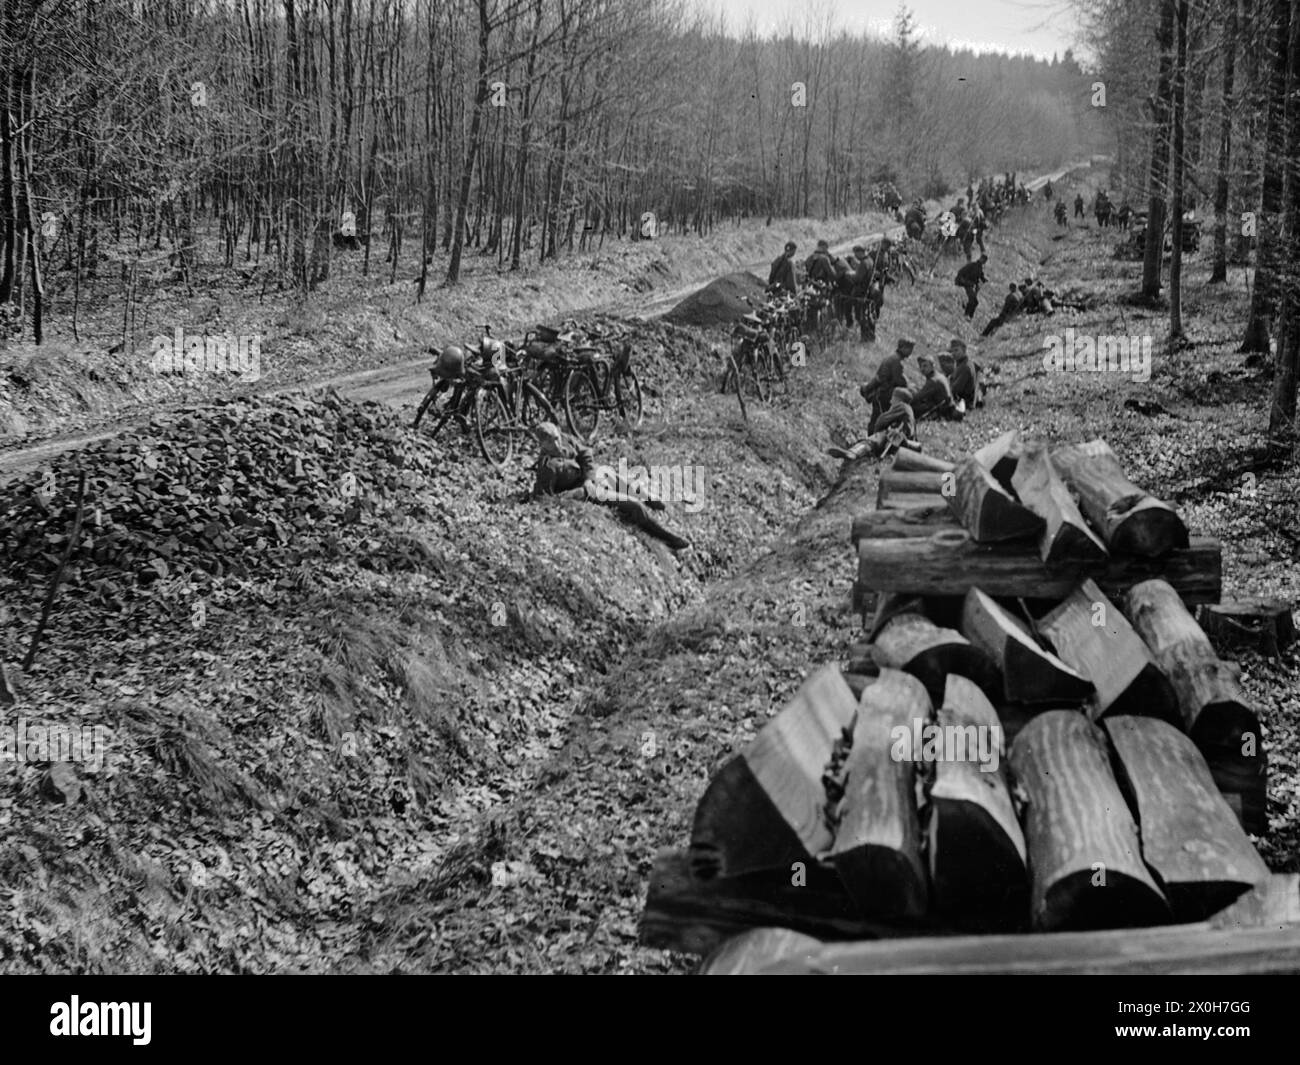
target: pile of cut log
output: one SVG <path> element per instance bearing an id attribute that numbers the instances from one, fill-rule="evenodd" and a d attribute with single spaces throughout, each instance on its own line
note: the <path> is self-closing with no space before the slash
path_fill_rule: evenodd
<path id="1" fill-rule="evenodd" d="M 659 855 L 642 924 L 643 942 L 705 954 L 731 935 L 770 925 L 793 931 L 806 955 L 813 940 L 1000 933 L 1029 941 L 1030 933 L 1163 926 L 1261 910 L 1246 903 L 1280 891 L 1246 834 L 1265 831 L 1266 766 L 1258 719 L 1233 663 L 1223 661 L 1188 607 L 1203 604 L 1218 629 L 1255 633 L 1263 616 L 1274 648 L 1295 638 L 1289 607 L 1277 604 L 1220 607 L 1221 551 L 1216 539 L 1190 535 L 1176 510 L 1130 482 L 1111 448 L 1099 440 L 1053 450 L 1009 432 L 957 464 L 905 450 L 881 476 L 876 508 L 851 525 L 859 563 L 854 597 L 867 637 L 850 648 L 847 664 L 819 668 L 752 744 L 718 771 L 697 806 L 689 850 Z"/>

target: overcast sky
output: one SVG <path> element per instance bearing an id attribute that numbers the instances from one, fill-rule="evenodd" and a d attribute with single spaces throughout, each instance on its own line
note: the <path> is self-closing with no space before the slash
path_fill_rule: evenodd
<path id="1" fill-rule="evenodd" d="M 982 50 L 1024 51 L 1047 58 L 1072 46 L 1079 50 L 1074 40 L 1075 26 L 1068 0 L 907 0 L 926 42 L 969 46 Z M 701 6 L 724 12 L 731 30 L 739 31 L 752 11 L 761 34 L 784 27 L 793 19 L 797 33 L 808 15 L 829 7 L 836 25 L 851 30 L 889 30 L 898 8 L 898 0 L 696 0 Z"/>

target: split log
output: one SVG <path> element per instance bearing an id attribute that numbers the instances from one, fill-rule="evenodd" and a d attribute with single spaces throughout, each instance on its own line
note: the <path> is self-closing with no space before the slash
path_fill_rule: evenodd
<path id="1" fill-rule="evenodd" d="M 929 617 L 924 601 L 921 597 L 881 593 L 876 596 L 875 616 L 868 632 L 867 639 L 869 643 L 875 640 L 886 623 L 898 614 L 911 613 Z"/>
<path id="2" fill-rule="evenodd" d="M 1278 600 L 1247 598 L 1216 604 L 1202 605 L 1197 619 L 1215 647 L 1221 651 L 1246 647 L 1270 657 L 1276 657 L 1296 641 L 1297 635 L 1290 603 Z"/>
<path id="3" fill-rule="evenodd" d="M 1171 725 L 1153 718 L 1127 715 L 1108 719 L 1103 725 L 1118 759 L 1120 783 L 1137 814 L 1143 860 L 1159 881 L 1177 920 L 1196 921 L 1208 918 L 1269 877 L 1269 871 L 1218 790 L 1207 765 L 1193 742 Z"/>
<path id="4" fill-rule="evenodd" d="M 1111 603 L 1094 582 L 1087 579 L 1055 608 L 1036 622 L 1036 630 L 1052 643 L 1059 657 L 1094 685 L 1095 691 L 1088 704 L 1089 717 L 1095 721 L 1108 714 L 1144 714 L 1181 725 L 1177 699 L 1171 684 L 1159 667 L 1150 649 L 1134 630 L 1118 607 Z"/>
<path id="5" fill-rule="evenodd" d="M 1123 596 L 1130 587 L 1155 576 L 1166 580 L 1188 603 L 1217 602 L 1221 592 L 1221 548 L 1216 538 L 1196 537 L 1187 550 L 1176 551 L 1160 559 L 1112 555 L 1107 562 L 1049 570 L 1033 549 L 1016 544 L 982 545 L 942 532 L 926 540 L 859 540 L 859 583 L 864 590 L 901 592 L 930 596 L 963 596 L 974 586 L 996 597 L 1065 598 L 1082 578 L 1092 578 L 1109 597 Z"/>
<path id="6" fill-rule="evenodd" d="M 894 456 L 892 470 L 897 472 L 922 471 L 943 473 L 952 471 L 954 466 L 953 462 L 908 449 L 900 449 Z"/>
<path id="7" fill-rule="evenodd" d="M 959 462 L 955 472 L 955 495 L 951 501 L 955 513 L 974 541 L 981 543 L 1009 541 L 1039 534 L 1045 525 L 1043 519 L 1023 506 L 995 480 L 990 471 L 973 458 Z"/>
<path id="8" fill-rule="evenodd" d="M 1110 768 L 1104 735 L 1084 715 L 1069 709 L 1038 714 L 1021 732 L 1011 749 L 1012 773 L 1027 798 L 1025 833 L 1032 877 L 1031 921 L 1036 929 L 1046 931 L 1148 926 L 1169 920 L 1168 904 L 1141 860 L 1137 829 Z"/>
<path id="9" fill-rule="evenodd" d="M 931 897 L 937 911 L 964 923 L 970 918 L 987 927 L 1010 927 L 1023 922 L 1028 896 L 1025 844 L 1002 770 L 1003 736 L 998 716 L 979 688 L 963 676 L 949 675 L 937 720 L 946 735 L 964 738 L 965 752 L 944 752 L 945 758 L 938 762 L 929 797 L 927 834 Z M 976 743 L 982 737 L 989 746 L 983 751 Z"/>
<path id="10" fill-rule="evenodd" d="M 1081 508 L 1112 553 L 1157 557 L 1188 546 L 1189 536 L 1183 521 L 1174 509 L 1128 480 L 1115 454 L 1102 439 L 1061 448 L 1051 454 L 1053 465 L 1079 497 Z"/>
<path id="11" fill-rule="evenodd" d="M 1002 697 L 1013 702 L 1032 704 L 1053 703 L 1059 705 L 1081 704 L 1094 692 L 1093 684 L 1064 661 L 1039 646 L 1025 625 L 976 587 L 967 592 L 963 614 L 962 633 L 977 647 L 984 651 L 1000 668 L 1002 679 Z"/>
<path id="12" fill-rule="evenodd" d="M 732 877 L 698 878 L 687 853 L 669 850 L 657 854 L 639 927 L 639 939 L 645 946 L 701 954 L 711 951 L 731 937 L 755 926 L 781 924 L 803 932 L 837 938 L 897 934 L 862 917 L 835 870 L 816 861 L 794 870 L 788 867 Z"/>
<path id="13" fill-rule="evenodd" d="M 727 762 L 713 778 L 696 808 L 690 851 L 700 879 L 774 869 L 788 871 L 794 861 L 808 862 L 831 845 L 832 835 L 822 812 L 826 799 L 821 779 L 835 742 L 851 724 L 858 704 L 837 666 L 830 665 L 813 674 L 778 715 L 768 723 L 744 751 Z"/>
<path id="14" fill-rule="evenodd" d="M 907 491 L 891 487 L 889 482 L 881 480 L 878 485 L 876 504 L 877 509 L 886 509 L 898 511 L 919 511 L 931 513 L 943 513 L 949 510 L 948 498 L 940 493 Z"/>
<path id="15" fill-rule="evenodd" d="M 958 529 L 958 523 L 944 501 L 941 511 L 929 513 L 912 510 L 902 511 L 890 509 L 875 510 L 855 517 L 852 522 L 851 537 L 854 544 L 863 538 L 893 538 L 906 539 L 927 537 L 943 529 Z"/>
<path id="16" fill-rule="evenodd" d="M 950 471 L 945 478 L 945 472 L 925 471 L 905 471 L 885 470 L 880 473 L 879 478 L 880 483 L 887 486 L 893 494 L 905 493 L 926 495 L 930 494 L 937 495 L 942 494 L 944 485 L 952 482 Z"/>
<path id="17" fill-rule="evenodd" d="M 926 876 L 920 853 L 920 828 L 916 806 L 913 762 L 892 757 L 894 728 L 899 727 L 911 732 L 913 720 L 928 721 L 932 704 L 919 680 L 895 669 L 883 669 L 878 680 L 863 692 L 846 766 L 847 787 L 838 808 L 838 822 L 833 846 L 828 857 L 863 914 L 879 917 L 919 918 L 926 912 L 927 896 Z"/>
<path id="18" fill-rule="evenodd" d="M 1012 492 L 1013 476 L 1023 449 L 1023 445 L 1018 431 L 1012 430 L 1002 434 L 994 440 L 975 451 L 972 458 L 991 473 L 995 481 L 1008 493 Z"/>
<path id="19" fill-rule="evenodd" d="M 1207 636 L 1189 613 L 1173 587 L 1163 580 L 1151 580 L 1135 585 L 1128 594 L 1128 613 L 1134 627 L 1151 650 L 1158 665 L 1170 680 L 1177 698 L 1184 729 L 1204 756 L 1218 786 L 1250 832 L 1260 834 L 1268 830 L 1265 813 L 1266 763 L 1257 716 L 1240 681 L 1236 665 L 1219 660 Z"/>
<path id="20" fill-rule="evenodd" d="M 1040 555 L 1045 563 L 1053 565 L 1069 561 L 1096 562 L 1104 560 L 1107 555 L 1106 547 L 1086 524 L 1068 489 L 1055 470 L 1044 444 L 1037 443 L 1026 447 L 1012 477 L 1012 485 L 1022 505 L 1045 521 L 1045 526 L 1040 543 Z"/>
<path id="21" fill-rule="evenodd" d="M 995 697 L 1000 685 L 996 664 L 983 652 L 974 646 L 959 632 L 937 626 L 927 618 L 917 613 L 899 613 L 882 625 L 875 639 L 875 659 L 881 666 L 903 671 L 917 678 L 924 686 L 932 702 L 942 701 L 947 674 L 954 673 L 969 678 L 988 694 Z"/>

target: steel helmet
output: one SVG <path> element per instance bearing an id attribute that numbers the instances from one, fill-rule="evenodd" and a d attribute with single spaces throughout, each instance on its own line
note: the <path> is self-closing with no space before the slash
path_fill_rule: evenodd
<path id="1" fill-rule="evenodd" d="M 465 354 L 462 348 L 456 345 L 448 345 L 439 352 L 434 371 L 437 376 L 446 379 L 458 378 L 463 376 L 465 365 Z"/>

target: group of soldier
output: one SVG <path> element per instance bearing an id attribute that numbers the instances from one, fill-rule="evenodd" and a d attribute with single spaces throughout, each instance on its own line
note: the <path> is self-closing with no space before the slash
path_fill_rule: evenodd
<path id="1" fill-rule="evenodd" d="M 872 406 L 867 437 L 845 448 L 833 447 L 828 452 L 835 457 L 847 460 L 867 455 L 879 457 L 916 440 L 918 423 L 930 419 L 960 420 L 978 404 L 978 366 L 969 357 L 964 340 L 952 338 L 947 352 L 940 353 L 937 359 L 925 354 L 917 356 L 917 367 L 922 380 L 914 386 L 908 382 L 903 365 L 916 349 L 913 341 L 904 337 L 898 341 L 896 351 L 882 360 L 873 379 L 860 387 L 859 392 Z"/>
<path id="2" fill-rule="evenodd" d="M 1132 208 L 1126 201 L 1117 210 L 1104 189 L 1098 189 L 1093 201 L 1092 212 L 1100 228 L 1108 228 L 1114 219 L 1119 229 L 1127 231 L 1133 212 Z M 1074 201 L 1073 218 L 1086 220 L 1086 204 L 1082 192 L 1077 192 Z M 1068 225 L 1067 211 L 1063 201 L 1058 201 L 1055 208 L 1055 218 L 1058 224 L 1064 227 Z"/>
<path id="3" fill-rule="evenodd" d="M 859 244 L 846 258 L 832 254 L 827 240 L 818 241 L 815 250 L 802 263 L 807 282 L 826 294 L 835 317 L 846 327 L 858 326 L 864 343 L 875 339 L 875 327 L 884 299 L 884 287 L 896 280 L 892 267 L 899 261 L 894 242 L 886 237 L 870 250 Z M 798 293 L 795 265 L 796 244 L 790 241 L 771 266 L 768 278 L 768 291 L 792 294 Z"/>

